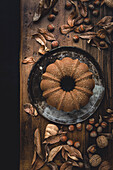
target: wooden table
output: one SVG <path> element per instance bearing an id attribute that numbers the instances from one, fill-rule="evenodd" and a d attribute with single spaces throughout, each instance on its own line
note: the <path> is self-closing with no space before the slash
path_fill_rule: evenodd
<path id="1" fill-rule="evenodd" d="M 32 18 L 37 2 L 36 0 L 21 0 L 21 40 L 20 63 L 20 170 L 31 170 L 31 163 L 33 156 L 33 137 L 35 129 L 39 127 L 41 135 L 41 141 L 43 141 L 45 128 L 49 121 L 40 115 L 36 117 L 30 116 L 24 112 L 23 107 L 24 104 L 30 102 L 28 97 L 27 86 L 28 77 L 30 72 L 33 65 L 27 64 L 21 64 L 24 57 L 34 56 L 35 60 L 38 60 L 40 57 L 38 50 L 40 46 L 35 40 L 31 39 L 31 35 L 33 31 L 34 31 L 39 27 L 46 28 L 49 23 L 50 23 L 47 18 L 48 14 L 44 17 L 37 23 L 28 26 Z M 107 49 L 109 50 L 99 51 L 98 49 L 87 44 L 86 40 L 82 40 L 80 39 L 79 43 L 74 43 L 72 39 L 74 34 L 73 32 L 66 35 L 62 35 L 59 31 L 60 26 L 67 23 L 67 18 L 70 12 L 64 9 L 65 4 L 65 0 L 59 0 L 55 6 L 59 9 L 59 13 L 53 22 L 55 29 L 54 34 L 56 38 L 59 42 L 61 46 L 76 46 L 81 48 L 85 50 L 91 54 L 96 59 L 100 66 L 103 72 L 105 79 L 106 90 L 104 98 L 100 106 L 96 112 L 93 116 L 94 116 L 96 120 L 99 114 L 103 115 L 106 114 L 106 108 L 113 108 L 113 70 L 112 48 Z M 89 133 L 85 131 L 85 126 L 88 121 L 85 121 L 82 125 L 82 131 L 80 132 L 76 130 L 72 133 L 68 134 L 68 137 L 74 140 L 78 138 L 81 143 L 80 149 L 84 155 L 85 151 L 86 153 L 86 149 L 94 140 L 89 137 Z M 109 141 L 109 146 L 102 151 L 103 155 L 102 156 L 103 160 L 110 160 L 113 170 L 113 142 Z M 94 24 L 101 19 L 104 15 L 113 15 L 112 10 L 104 6 L 101 8 L 99 17 L 97 18 L 93 17 L 89 12 L 89 16 L 91 15 Z M 107 132 L 111 132 L 111 128 L 113 127 L 110 123 L 106 130 Z M 51 48 L 51 43 L 48 43 L 48 47 Z M 49 169 L 46 165 L 43 169 Z"/>

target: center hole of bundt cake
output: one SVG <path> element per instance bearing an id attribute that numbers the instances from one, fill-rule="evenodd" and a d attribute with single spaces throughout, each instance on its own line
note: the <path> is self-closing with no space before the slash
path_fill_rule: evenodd
<path id="1" fill-rule="evenodd" d="M 73 90 L 75 86 L 75 82 L 73 78 L 68 76 L 63 77 L 61 80 L 61 84 L 60 82 L 61 88 L 65 91 L 69 91 Z"/>

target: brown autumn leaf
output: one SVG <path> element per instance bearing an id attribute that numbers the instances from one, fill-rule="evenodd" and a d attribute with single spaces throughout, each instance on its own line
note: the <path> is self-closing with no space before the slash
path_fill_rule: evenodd
<path id="1" fill-rule="evenodd" d="M 45 162 L 46 161 L 43 161 L 38 155 L 38 157 L 32 167 L 31 170 L 38 170 L 42 167 L 44 166 Z"/>
<path id="2" fill-rule="evenodd" d="M 107 34 L 111 34 L 111 33 L 113 30 L 113 22 L 111 22 L 109 23 L 104 26 L 103 25 L 103 29 L 104 29 L 109 33 Z"/>
<path id="3" fill-rule="evenodd" d="M 58 166 L 53 162 L 49 163 L 46 164 L 52 169 L 50 170 L 58 170 Z"/>
<path id="4" fill-rule="evenodd" d="M 60 27 L 60 31 L 62 34 L 66 34 L 72 31 L 73 31 L 74 27 L 73 28 L 71 27 L 67 24 L 68 25 L 63 25 Z"/>
<path id="5" fill-rule="evenodd" d="M 34 64 L 36 62 L 34 58 L 32 56 L 30 57 L 25 57 L 22 62 L 22 64 Z"/>
<path id="6" fill-rule="evenodd" d="M 52 161 L 54 158 L 62 148 L 62 146 L 60 145 L 56 147 L 55 146 L 52 150 L 51 148 L 48 158 L 48 162 Z"/>
<path id="7" fill-rule="evenodd" d="M 87 15 L 87 8 L 85 4 L 79 0 L 79 8 L 81 16 L 86 17 Z"/>
<path id="8" fill-rule="evenodd" d="M 37 33 L 31 36 L 39 43 L 44 46 L 46 45 L 46 40 L 44 36 L 40 33 Z"/>
<path id="9" fill-rule="evenodd" d="M 33 106 L 33 105 L 29 103 L 25 103 L 27 104 L 24 104 L 24 111 L 32 116 L 37 116 L 38 115 L 37 111 Z"/>
<path id="10" fill-rule="evenodd" d="M 83 39 L 89 39 L 87 40 L 91 39 L 90 40 L 96 36 L 96 33 L 94 32 L 87 32 L 82 34 L 79 36 L 79 37 Z"/>
<path id="11" fill-rule="evenodd" d="M 65 162 L 61 165 L 60 170 L 72 170 L 72 166 L 73 168 L 72 163 L 73 162 L 67 161 L 69 162 Z"/>
<path id="12" fill-rule="evenodd" d="M 33 157 L 31 165 L 33 165 L 35 163 L 36 159 L 36 155 L 37 151 L 36 153 L 36 148 L 35 146 L 34 151 Z"/>
<path id="13" fill-rule="evenodd" d="M 45 139 L 43 143 L 44 144 L 54 144 L 59 142 L 61 137 L 61 135 L 53 135 L 55 136 L 51 136 Z"/>
<path id="14" fill-rule="evenodd" d="M 51 41 L 52 41 L 56 40 L 54 36 L 54 35 L 44 28 L 38 28 L 38 32 L 44 36 L 46 40 Z"/>
<path id="15" fill-rule="evenodd" d="M 91 25 L 84 25 L 85 29 L 85 32 L 89 31 L 93 29 L 93 26 Z"/>
<path id="16" fill-rule="evenodd" d="M 41 159 L 43 158 L 42 153 L 41 144 L 41 140 L 39 128 L 37 128 L 34 133 L 34 143 L 36 147 L 36 151 L 38 155 Z"/>
<path id="17" fill-rule="evenodd" d="M 78 158 L 74 155 L 70 155 L 68 152 L 68 157 L 72 159 L 73 160 L 78 161 Z"/>
<path id="18" fill-rule="evenodd" d="M 74 18 L 77 17 L 77 13 L 75 9 L 74 11 L 72 11 L 68 17 L 68 21 L 67 21 L 69 26 L 72 27 L 73 27 L 75 22 Z"/>
<path id="19" fill-rule="evenodd" d="M 45 161 L 47 162 L 48 157 L 50 152 L 50 148 L 49 148 L 48 144 L 45 144 L 45 157 L 46 157 Z"/>
<path id="20" fill-rule="evenodd" d="M 105 26 L 111 22 L 113 18 L 112 16 L 106 16 L 102 18 L 96 25 L 101 27 Z"/>
<path id="21" fill-rule="evenodd" d="M 38 53 L 42 54 L 43 55 L 51 49 L 46 48 L 48 47 L 47 46 L 41 45 L 41 46 L 38 51 Z"/>
<path id="22" fill-rule="evenodd" d="M 61 153 L 63 158 L 67 161 L 68 159 L 68 154 L 64 148 L 62 148 L 62 152 Z"/>
<path id="23" fill-rule="evenodd" d="M 79 25 L 83 23 L 84 19 L 80 16 L 78 16 L 75 20 L 75 25 Z"/>

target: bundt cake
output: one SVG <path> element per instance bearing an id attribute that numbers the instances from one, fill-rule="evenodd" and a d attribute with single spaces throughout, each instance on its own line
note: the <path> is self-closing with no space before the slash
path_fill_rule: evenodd
<path id="1" fill-rule="evenodd" d="M 66 57 L 61 60 L 57 60 L 53 63 L 47 66 L 46 71 L 42 76 L 42 80 L 40 86 L 43 93 L 44 98 L 46 98 L 47 103 L 52 106 L 58 109 L 58 110 L 62 110 L 66 112 L 69 112 L 75 109 L 75 110 L 79 110 L 81 107 L 85 106 L 88 102 L 90 97 L 93 93 L 92 91 L 95 85 L 95 81 L 92 78 L 92 72 L 89 71 L 88 66 L 84 63 L 79 63 L 81 62 L 77 59 L 74 60 L 68 57 Z"/>

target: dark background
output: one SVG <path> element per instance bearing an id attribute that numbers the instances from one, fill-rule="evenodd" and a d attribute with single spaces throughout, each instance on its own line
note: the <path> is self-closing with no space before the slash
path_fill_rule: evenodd
<path id="1" fill-rule="evenodd" d="M 1 90 L 0 97 L 1 97 L 0 104 L 1 124 L 1 133 L 0 138 L 3 144 L 3 146 L 1 143 L 1 148 L 3 152 L 3 154 L 1 154 L 3 166 L 0 167 L 4 169 L 5 169 L 6 165 L 9 170 L 10 168 L 13 170 L 19 169 L 19 62 L 20 40 L 20 1 L 18 0 L 5 0 L 3 1 L 1 0 L 0 9 L 0 62 L 0 92 Z"/>

